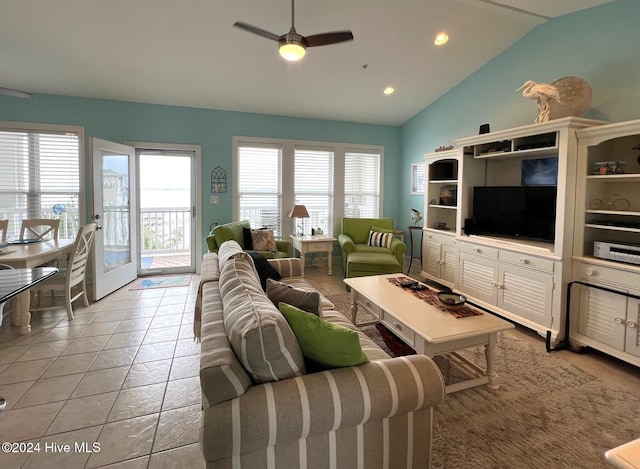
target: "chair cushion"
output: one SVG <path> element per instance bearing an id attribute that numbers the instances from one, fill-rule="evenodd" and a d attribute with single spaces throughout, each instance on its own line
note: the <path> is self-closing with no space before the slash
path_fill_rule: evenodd
<path id="1" fill-rule="evenodd" d="M 252 260 L 248 254 L 241 252 L 228 260 L 222 268 L 220 276 L 220 291 L 222 295 L 224 327 L 234 352 L 245 369 L 255 383 L 271 382 L 305 374 L 304 360 L 296 338 L 284 317 L 262 291 Z"/>
<path id="2" fill-rule="evenodd" d="M 401 271 L 401 266 L 393 254 L 387 253 L 357 252 L 349 254 L 347 261 L 347 270 L 348 274 L 355 272 L 367 272 L 374 274 L 396 273 Z"/>
<path id="3" fill-rule="evenodd" d="M 305 358 L 311 366 L 326 369 L 340 367 L 355 366 L 370 362 L 361 347 L 358 333 L 354 330 L 329 322 L 286 303 L 280 303 L 279 308 L 293 330 Z"/>

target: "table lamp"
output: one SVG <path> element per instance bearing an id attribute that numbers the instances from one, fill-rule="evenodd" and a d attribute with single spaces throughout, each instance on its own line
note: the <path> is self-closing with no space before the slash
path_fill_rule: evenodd
<path id="1" fill-rule="evenodd" d="M 289 218 L 309 218 L 309 214 L 305 206 L 306 205 L 295 205 L 289 214 Z M 297 224 L 298 231 L 299 229 L 298 235 L 303 236 L 304 234 L 304 230 L 303 219 L 298 226 Z"/>

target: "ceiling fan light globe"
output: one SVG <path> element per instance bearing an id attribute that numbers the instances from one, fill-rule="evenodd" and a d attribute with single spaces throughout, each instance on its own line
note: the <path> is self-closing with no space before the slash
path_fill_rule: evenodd
<path id="1" fill-rule="evenodd" d="M 296 43 L 282 43 L 279 47 L 279 52 L 282 57 L 287 61 L 294 62 L 298 61 L 302 59 L 306 53 L 306 49 L 303 45 Z"/>

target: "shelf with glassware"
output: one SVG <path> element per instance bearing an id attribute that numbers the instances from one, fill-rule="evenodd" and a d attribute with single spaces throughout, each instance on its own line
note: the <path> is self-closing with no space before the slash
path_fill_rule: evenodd
<path id="1" fill-rule="evenodd" d="M 576 188 L 575 234 L 572 283 L 572 298 L 570 314 L 571 330 L 570 340 L 573 346 L 588 346 L 640 366 L 640 264 L 640 120 L 605 125 L 578 132 L 579 144 L 578 178 Z"/>
<path id="2" fill-rule="evenodd" d="M 437 230 L 454 235 L 458 233 L 460 223 L 458 205 L 458 179 L 461 162 L 461 152 L 458 148 L 424 155 L 427 176 L 425 200 L 425 229 Z"/>

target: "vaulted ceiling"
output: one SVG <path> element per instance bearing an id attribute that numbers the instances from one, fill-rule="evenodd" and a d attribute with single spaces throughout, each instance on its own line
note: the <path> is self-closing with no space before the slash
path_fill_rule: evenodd
<path id="1" fill-rule="evenodd" d="M 291 19 L 291 0 L 66 0 L 46 1 L 0 0 L 0 86 L 37 93 L 107 99 L 390 125 L 401 125 L 538 25 L 555 17 L 601 4 L 612 0 L 403 0 L 398 2 L 362 0 L 298 0 L 295 5 L 295 27 L 301 35 L 348 29 L 354 33 L 354 41 L 309 49 L 305 58 L 297 63 L 286 63 L 277 53 L 277 43 L 232 27 L 235 21 L 243 21 L 280 35 L 289 31 Z M 433 41 L 439 31 L 446 31 L 451 40 L 438 48 Z M 388 97 L 382 91 L 392 85 L 397 91 Z"/>

